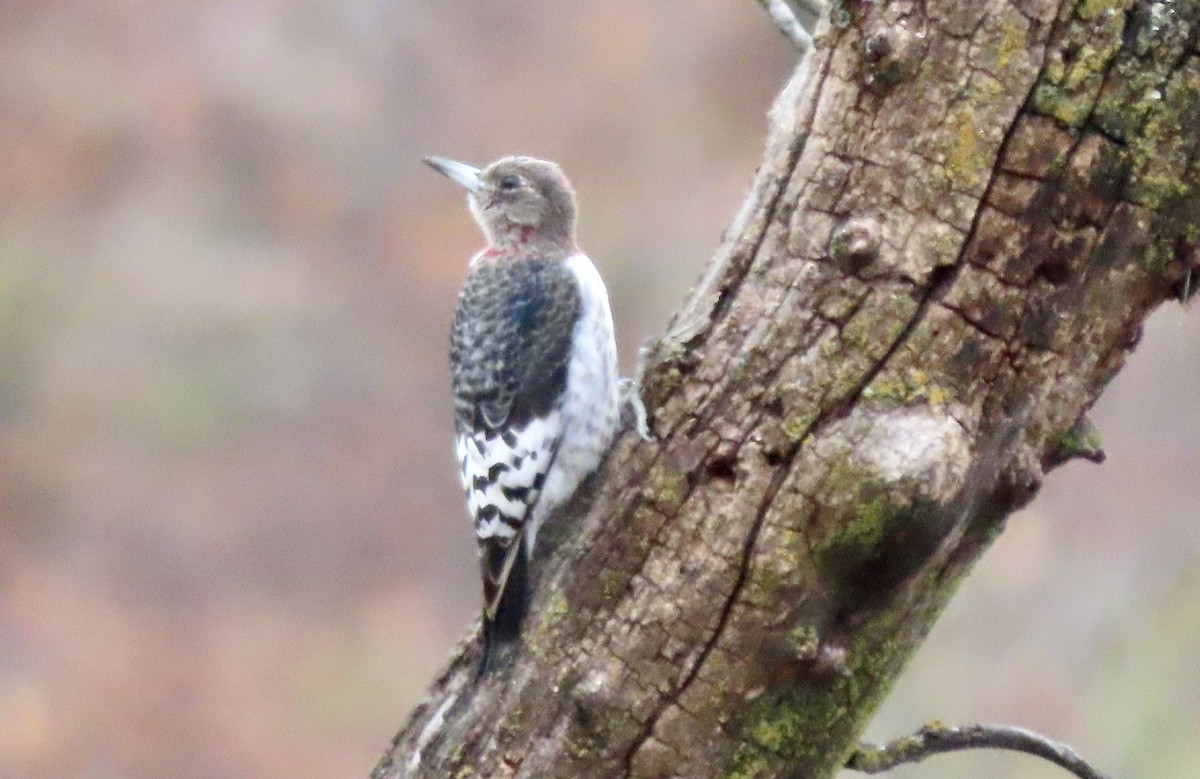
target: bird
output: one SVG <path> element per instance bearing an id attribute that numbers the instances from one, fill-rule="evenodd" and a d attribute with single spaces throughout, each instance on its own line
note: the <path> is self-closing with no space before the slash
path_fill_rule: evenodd
<path id="1" fill-rule="evenodd" d="M 620 424 L 616 344 L 607 287 L 595 266 L 576 244 L 576 198 L 572 186 L 558 164 L 527 156 L 507 156 L 481 168 L 439 157 L 425 157 L 426 163 L 467 190 L 467 206 L 486 238 L 486 246 L 472 257 L 457 302 L 450 338 L 450 369 L 455 428 L 455 449 L 463 488 L 478 543 L 483 592 L 481 657 L 476 678 L 489 673 L 501 648 L 517 641 L 527 606 L 529 566 L 540 525 L 602 461 Z"/>

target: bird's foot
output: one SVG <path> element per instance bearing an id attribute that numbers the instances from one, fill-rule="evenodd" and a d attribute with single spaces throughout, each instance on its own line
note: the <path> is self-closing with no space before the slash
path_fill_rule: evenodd
<path id="1" fill-rule="evenodd" d="M 619 393 L 622 421 L 632 426 L 643 440 L 648 441 L 655 440 L 649 428 L 647 411 L 640 395 L 640 384 L 634 378 L 622 378 L 619 382 Z"/>

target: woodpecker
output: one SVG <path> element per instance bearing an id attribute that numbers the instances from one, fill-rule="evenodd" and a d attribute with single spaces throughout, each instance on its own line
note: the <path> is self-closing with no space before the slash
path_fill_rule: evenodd
<path id="1" fill-rule="evenodd" d="M 529 157 L 505 157 L 482 169 L 438 157 L 424 158 L 429 165 L 466 189 L 468 206 L 488 244 L 470 259 L 468 276 L 460 293 L 451 334 L 450 367 L 456 428 L 455 449 L 468 508 L 479 544 L 483 592 L 483 646 L 478 675 L 487 674 L 498 646 L 516 641 L 526 606 L 527 570 L 541 522 L 571 496 L 581 481 L 596 468 L 611 443 L 619 423 L 619 390 L 612 319 L 606 286 L 590 259 L 577 248 L 575 234 L 576 207 L 573 188 L 557 164 Z"/>

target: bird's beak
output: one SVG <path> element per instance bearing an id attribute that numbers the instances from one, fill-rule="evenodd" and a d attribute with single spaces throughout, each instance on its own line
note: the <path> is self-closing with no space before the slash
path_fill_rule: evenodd
<path id="1" fill-rule="evenodd" d="M 484 185 L 480 169 L 463 163 L 435 156 L 425 156 L 424 161 L 433 168 L 472 193 L 477 193 L 481 191 Z"/>

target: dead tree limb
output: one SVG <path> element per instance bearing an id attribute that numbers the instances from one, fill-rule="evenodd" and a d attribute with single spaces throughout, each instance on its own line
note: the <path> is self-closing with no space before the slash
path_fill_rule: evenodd
<path id="1" fill-rule="evenodd" d="M 935 755 L 959 751 L 979 749 L 1010 750 L 1032 755 L 1049 761 L 1082 779 L 1108 779 L 1067 746 L 1022 728 L 981 724 L 952 727 L 934 724 L 925 726 L 912 735 L 895 740 L 883 745 L 861 744 L 846 763 L 847 768 L 869 774 L 883 773 L 903 764 L 919 762 Z"/>
<path id="2" fill-rule="evenodd" d="M 1070 458 L 1071 431 L 1123 363 L 1151 309 L 1183 292 L 1200 238 L 1200 3 L 1116 0 L 928 0 L 838 3 L 833 25 L 783 90 L 773 109 L 764 159 L 749 196 L 699 283 L 649 354 L 642 388 L 658 441 L 624 435 L 588 490 L 546 528 L 525 645 L 512 666 L 475 685 L 472 645 L 464 642 L 373 773 L 383 777 L 830 777 L 846 761 L 864 725 L 971 566 L 1055 464 Z"/>
<path id="3" fill-rule="evenodd" d="M 810 50 L 813 44 L 812 36 L 797 17 L 795 13 L 785 0 L 758 0 L 759 4 L 770 17 L 775 26 L 796 49 L 798 53 L 803 54 Z M 819 11 L 819 7 L 812 10 Z"/>

